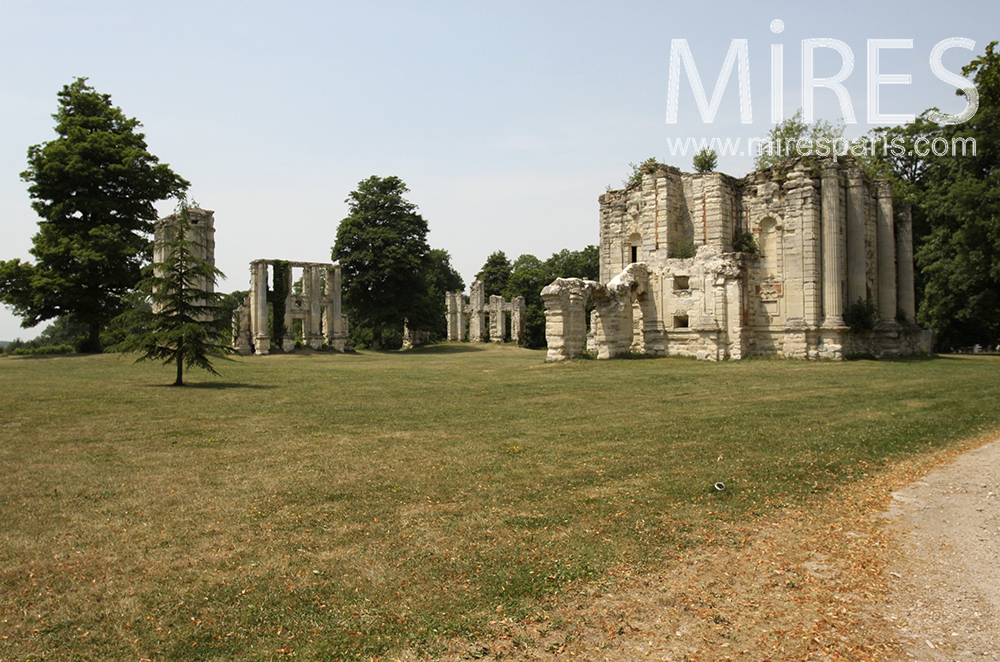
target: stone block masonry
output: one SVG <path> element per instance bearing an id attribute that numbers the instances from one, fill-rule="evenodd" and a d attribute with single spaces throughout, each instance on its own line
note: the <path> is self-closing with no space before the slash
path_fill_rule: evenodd
<path id="1" fill-rule="evenodd" d="M 581 313 L 590 297 L 595 303 L 589 347 L 600 358 L 609 358 L 628 351 L 656 355 L 686 355 L 708 360 L 740 359 L 749 355 L 841 359 L 852 353 L 892 356 L 920 352 L 920 329 L 913 325 L 913 282 L 912 223 L 906 210 L 893 210 L 891 184 L 869 178 L 851 158 L 797 159 L 737 179 L 720 173 L 686 173 L 661 164 L 644 172 L 641 184 L 600 195 L 600 283 L 559 278 L 543 290 L 550 361 L 581 355 Z M 859 299 L 876 307 L 878 320 L 874 330 L 854 334 L 845 324 L 844 316 Z M 908 321 L 897 323 L 897 309 Z M 733 249 L 738 238 L 745 253 Z"/>
<path id="2" fill-rule="evenodd" d="M 296 262 L 259 259 L 250 263 L 250 294 L 233 315 L 233 345 L 240 354 L 266 355 L 271 351 L 271 342 L 279 342 L 284 351 L 292 351 L 295 346 L 293 331 L 296 320 L 300 323 L 303 342 L 315 350 L 325 345 L 343 353 L 348 347 L 348 319 L 342 311 L 341 286 L 341 270 L 339 264 Z M 268 297 L 269 271 L 275 290 L 287 293 L 283 302 L 271 303 Z M 271 338 L 273 328 L 269 320 L 282 315 L 284 332 L 281 338 Z M 299 291 L 295 290 L 294 270 L 300 270 L 301 274 Z M 275 276 L 286 279 L 284 283 L 274 283 Z"/>
<path id="3" fill-rule="evenodd" d="M 447 338 L 451 341 L 490 342 L 502 343 L 509 340 L 521 344 L 525 337 L 525 325 L 526 305 L 523 297 L 517 297 L 509 302 L 497 295 L 492 295 L 486 300 L 483 283 L 477 280 L 472 283 L 468 303 L 462 292 L 445 293 L 447 332 Z"/>

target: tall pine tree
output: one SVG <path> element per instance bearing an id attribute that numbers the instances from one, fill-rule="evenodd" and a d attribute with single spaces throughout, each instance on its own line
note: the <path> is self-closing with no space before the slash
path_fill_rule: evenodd
<path id="1" fill-rule="evenodd" d="M 137 313 L 145 318 L 145 332 L 129 338 L 118 347 L 122 350 L 142 352 L 137 361 L 161 360 L 166 364 L 176 364 L 175 386 L 183 386 L 184 368 L 194 366 L 218 374 L 211 362 L 212 357 L 224 357 L 232 350 L 221 341 L 231 322 L 225 318 L 224 295 L 214 292 L 214 284 L 223 274 L 213 265 L 200 257 L 197 245 L 198 234 L 192 231 L 188 205 L 182 200 L 162 246 L 163 259 L 152 264 L 151 273 L 140 285 L 140 289 L 151 301 L 152 312 Z"/>

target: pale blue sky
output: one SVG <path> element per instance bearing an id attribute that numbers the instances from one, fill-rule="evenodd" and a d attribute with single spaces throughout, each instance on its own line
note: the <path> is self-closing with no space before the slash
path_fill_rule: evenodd
<path id="1" fill-rule="evenodd" d="M 947 52 L 943 65 L 954 73 L 1000 35 L 1000 0 L 944 3 L 932 2 L 539 2 L 184 2 L 0 0 L 0 259 L 27 258 L 37 221 L 19 173 L 25 169 L 27 146 L 51 140 L 57 91 L 80 75 L 143 124 L 150 150 L 193 184 L 190 193 L 203 207 L 216 211 L 217 264 L 227 275 L 219 290 L 247 289 L 248 263 L 256 257 L 328 262 L 337 225 L 347 212 L 344 201 L 357 182 L 373 174 L 401 176 L 431 228 L 430 245 L 447 250 L 468 284 L 491 251 L 502 250 L 512 259 L 525 252 L 543 258 L 562 248 L 579 249 L 598 240 L 598 197 L 609 184 L 618 189 L 633 163 L 651 156 L 689 171 L 692 155 L 670 155 L 667 139 L 764 136 L 770 130 L 770 44 L 784 44 L 785 115 L 800 107 L 801 39 L 830 38 L 845 41 L 855 54 L 855 69 L 846 82 L 858 119 L 847 135 L 866 133 L 866 40 L 882 38 L 913 39 L 912 50 L 882 51 L 882 73 L 910 73 L 911 85 L 882 87 L 882 112 L 918 114 L 931 105 L 958 114 L 965 103 L 929 70 L 930 49 L 943 38 L 964 37 L 976 40 L 976 53 L 957 48 Z M 702 123 L 687 76 L 681 75 L 678 123 L 665 123 L 671 39 L 687 39 L 710 97 L 732 39 L 748 39 L 753 123 L 741 125 L 735 69 L 713 124 Z M 24 330 L 6 308 L 0 308 L 0 339 L 31 338 L 40 330 Z M 836 121 L 841 114 L 833 91 L 816 91 L 818 116 Z M 825 48 L 817 54 L 817 77 L 832 76 L 840 67 L 839 55 Z M 719 169 L 739 177 L 752 168 L 751 156 L 721 158 Z M 783 33 L 771 33 L 772 19 L 784 21 Z"/>

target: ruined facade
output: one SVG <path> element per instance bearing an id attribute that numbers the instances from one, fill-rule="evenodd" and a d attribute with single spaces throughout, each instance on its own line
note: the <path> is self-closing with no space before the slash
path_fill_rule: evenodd
<path id="1" fill-rule="evenodd" d="M 526 305 L 523 297 L 517 297 L 508 302 L 502 296 L 492 295 L 486 300 L 483 282 L 475 280 L 470 287 L 470 295 L 468 304 L 462 292 L 446 293 L 446 306 L 447 336 L 449 341 L 492 342 L 502 343 L 508 340 L 521 344 L 525 337 L 525 325 Z"/>
<path id="2" fill-rule="evenodd" d="M 348 334 L 347 317 L 342 313 L 341 292 L 341 269 L 339 264 L 292 262 L 259 259 L 250 263 L 250 294 L 233 315 L 233 345 L 240 354 L 269 354 L 272 342 L 278 342 L 284 351 L 294 350 L 296 336 L 301 336 L 303 343 L 316 350 L 325 345 L 338 351 L 346 351 Z M 280 314 L 283 320 L 282 338 L 272 338 L 272 318 Z M 274 301 L 273 292 L 286 293 L 281 301 Z M 269 297 L 268 283 L 270 270 L 273 287 Z M 301 280 L 295 278 L 295 271 L 301 271 Z M 275 284 L 275 277 L 282 281 Z"/>
<path id="3" fill-rule="evenodd" d="M 580 355 L 588 338 L 584 308 L 589 297 L 595 302 L 589 333 L 589 349 L 602 359 L 626 352 L 660 355 L 687 355 L 709 360 L 737 359 L 754 355 L 802 358 L 842 358 L 853 353 L 886 356 L 917 353 L 921 348 L 921 331 L 912 324 L 915 314 L 911 220 L 908 209 L 894 211 L 890 183 L 870 180 L 852 159 L 799 160 L 736 179 L 720 173 L 685 173 L 662 164 L 644 171 L 641 184 L 600 196 L 600 282 L 560 278 L 543 290 L 549 361 Z M 873 327 L 852 333 L 844 314 L 860 315 L 867 305 L 876 311 Z"/>

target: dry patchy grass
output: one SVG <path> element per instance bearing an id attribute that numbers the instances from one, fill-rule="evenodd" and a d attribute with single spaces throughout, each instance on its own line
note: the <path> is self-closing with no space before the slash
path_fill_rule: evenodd
<path id="1" fill-rule="evenodd" d="M 825 597 L 830 567 L 876 548 L 877 530 L 840 537 L 832 519 L 845 503 L 906 467 L 998 426 L 996 360 L 978 357 L 896 362 L 809 363 L 760 361 L 715 365 L 678 360 L 542 363 L 542 353 L 507 347 L 444 346 L 406 353 L 243 358 L 220 366 L 223 375 L 183 389 L 166 387 L 170 370 L 113 356 L 0 359 L 0 659 L 358 659 L 444 655 L 501 656 L 520 650 L 570 650 L 588 637 L 573 622 L 601 621 L 591 610 L 606 604 L 610 614 L 643 602 L 632 592 L 645 588 L 658 619 L 680 604 L 691 633 L 733 633 L 732 651 L 776 651 L 783 618 L 799 643 L 786 657 L 828 649 L 844 631 L 817 625 L 838 618 Z M 703 643 L 669 650 L 692 659 L 725 659 L 721 640 L 710 655 Z M 610 626 L 612 638 L 644 630 L 638 617 Z M 752 630 L 743 616 L 753 613 L 771 629 Z M 845 555 L 828 554 L 832 541 L 845 544 Z M 780 559 L 798 544 L 804 559 Z M 600 602 L 608 592 L 625 596 L 624 602 Z M 854 587 L 843 594 L 871 595 L 874 589 Z"/>

